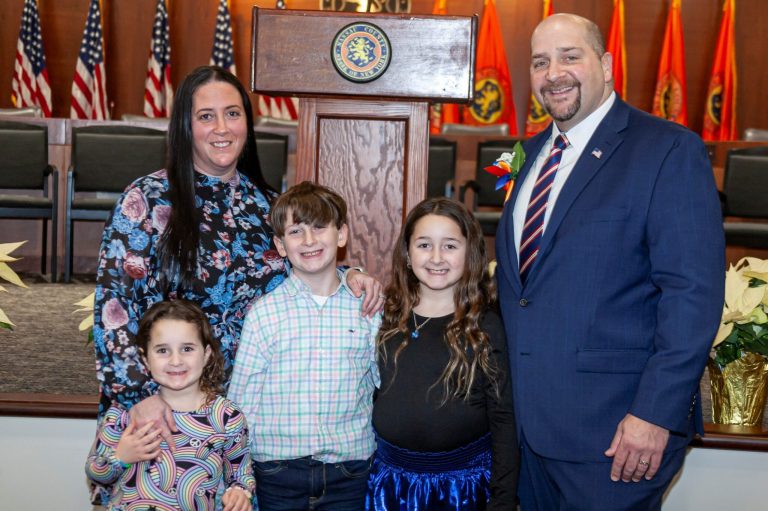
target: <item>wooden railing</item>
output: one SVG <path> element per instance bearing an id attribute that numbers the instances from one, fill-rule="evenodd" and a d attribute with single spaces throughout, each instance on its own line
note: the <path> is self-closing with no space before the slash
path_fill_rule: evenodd
<path id="1" fill-rule="evenodd" d="M 37 393 L 0 393 L 0 416 L 46 417 L 53 418 L 95 419 L 98 411 L 98 396 L 94 395 L 41 394 Z"/>
<path id="2" fill-rule="evenodd" d="M 98 404 L 98 398 L 94 395 L 29 394 L 23 393 L 0 393 L 0 416 L 11 416 L 86 419 L 93 419 L 97 416 Z M 733 450 L 740 450 L 768 452 L 768 429 L 760 426 L 750 427 L 729 426 L 714 424 L 705 424 L 705 436 L 695 438 L 692 443 L 693 447 Z"/>

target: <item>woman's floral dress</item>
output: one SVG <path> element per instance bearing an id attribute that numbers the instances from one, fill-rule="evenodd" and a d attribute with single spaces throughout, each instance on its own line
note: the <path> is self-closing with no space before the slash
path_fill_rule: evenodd
<path id="1" fill-rule="evenodd" d="M 171 276 L 160 274 L 157 247 L 169 219 L 171 208 L 166 173 L 162 170 L 137 180 L 123 193 L 105 227 L 99 257 L 95 303 L 95 324 L 93 330 L 98 379 L 101 386 L 100 417 L 106 412 L 114 400 L 126 409 L 154 392 L 154 385 L 141 362 L 135 340 L 139 320 L 152 304 L 167 298 L 184 298 L 199 304 L 207 315 L 215 336 L 220 340 L 225 362 L 226 378 L 228 383 L 247 307 L 253 300 L 270 291 L 284 281 L 287 269 L 274 245 L 272 229 L 268 222 L 270 196 L 261 191 L 245 175 L 238 173 L 228 182 L 196 173 L 196 206 L 201 215 L 197 278 L 190 289 L 178 289 Z"/>

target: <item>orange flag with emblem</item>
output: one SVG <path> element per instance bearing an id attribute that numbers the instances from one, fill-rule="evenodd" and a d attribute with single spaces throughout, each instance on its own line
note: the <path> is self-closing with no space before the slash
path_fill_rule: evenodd
<path id="1" fill-rule="evenodd" d="M 688 122 L 687 113 L 687 99 L 685 69 L 684 46 L 680 12 L 680 0 L 671 0 L 670 8 L 666 25 L 665 34 L 659 66 L 653 104 L 653 114 L 678 123 L 687 126 Z"/>
<path id="2" fill-rule="evenodd" d="M 444 103 L 446 104 L 435 103 L 430 109 L 430 133 L 435 134 L 441 133 L 443 124 L 450 123 L 459 123 L 459 116 L 458 105 L 454 103 Z M 448 0 L 435 0 L 433 7 L 432 15 L 446 15 L 447 11 L 446 4 Z"/>
<path id="3" fill-rule="evenodd" d="M 624 25 L 624 4 L 623 0 L 614 0 L 614 9 L 608 39 L 606 50 L 612 55 L 613 63 L 613 71 L 614 89 L 621 98 L 626 99 L 627 70 Z"/>
<path id="4" fill-rule="evenodd" d="M 466 124 L 485 125 L 508 123 L 510 135 L 517 135 L 516 115 L 513 100 L 511 80 L 499 22 L 494 0 L 485 0 L 484 9 L 480 26 L 479 33 L 475 71 L 474 98 L 471 104 L 464 108 L 463 119 Z"/>
<path id="5" fill-rule="evenodd" d="M 525 136 L 531 136 L 536 135 L 549 125 L 551 118 L 538 101 L 533 93 L 531 93 L 530 100 L 529 111 L 526 120 L 526 125 Z M 550 0 L 543 0 L 543 20 L 554 13 L 553 6 Z"/>
<path id="6" fill-rule="evenodd" d="M 714 64 L 707 95 L 707 101 L 705 110 L 702 137 L 705 140 L 737 140 L 736 125 L 736 69 L 734 32 L 735 0 L 724 0 L 723 15 L 717 44 Z"/>

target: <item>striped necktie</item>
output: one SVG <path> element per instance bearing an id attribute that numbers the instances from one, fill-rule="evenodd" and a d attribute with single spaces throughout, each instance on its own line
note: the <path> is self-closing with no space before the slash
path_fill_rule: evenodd
<path id="1" fill-rule="evenodd" d="M 564 134 L 560 134 L 555 140 L 551 150 L 549 156 L 540 171 L 539 176 L 534 186 L 526 213 L 525 223 L 522 230 L 519 258 L 520 264 L 519 268 L 521 280 L 524 284 L 539 250 L 539 246 L 544 229 L 544 219 L 550 193 L 561 159 L 562 153 L 569 143 Z"/>

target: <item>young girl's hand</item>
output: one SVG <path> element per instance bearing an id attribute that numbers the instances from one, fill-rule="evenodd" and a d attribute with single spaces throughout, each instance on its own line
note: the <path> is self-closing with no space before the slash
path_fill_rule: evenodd
<path id="1" fill-rule="evenodd" d="M 227 490 L 222 497 L 222 503 L 224 504 L 223 511 L 249 511 L 252 509 L 251 498 L 242 488 L 235 486 Z"/>
<path id="2" fill-rule="evenodd" d="M 153 423 L 149 423 L 137 429 L 134 422 L 130 422 L 127 428 L 124 430 L 115 452 L 115 456 L 124 463 L 134 463 L 140 461 L 150 460 L 158 457 L 160 453 L 160 444 L 162 440 L 159 428 L 155 427 Z"/>

